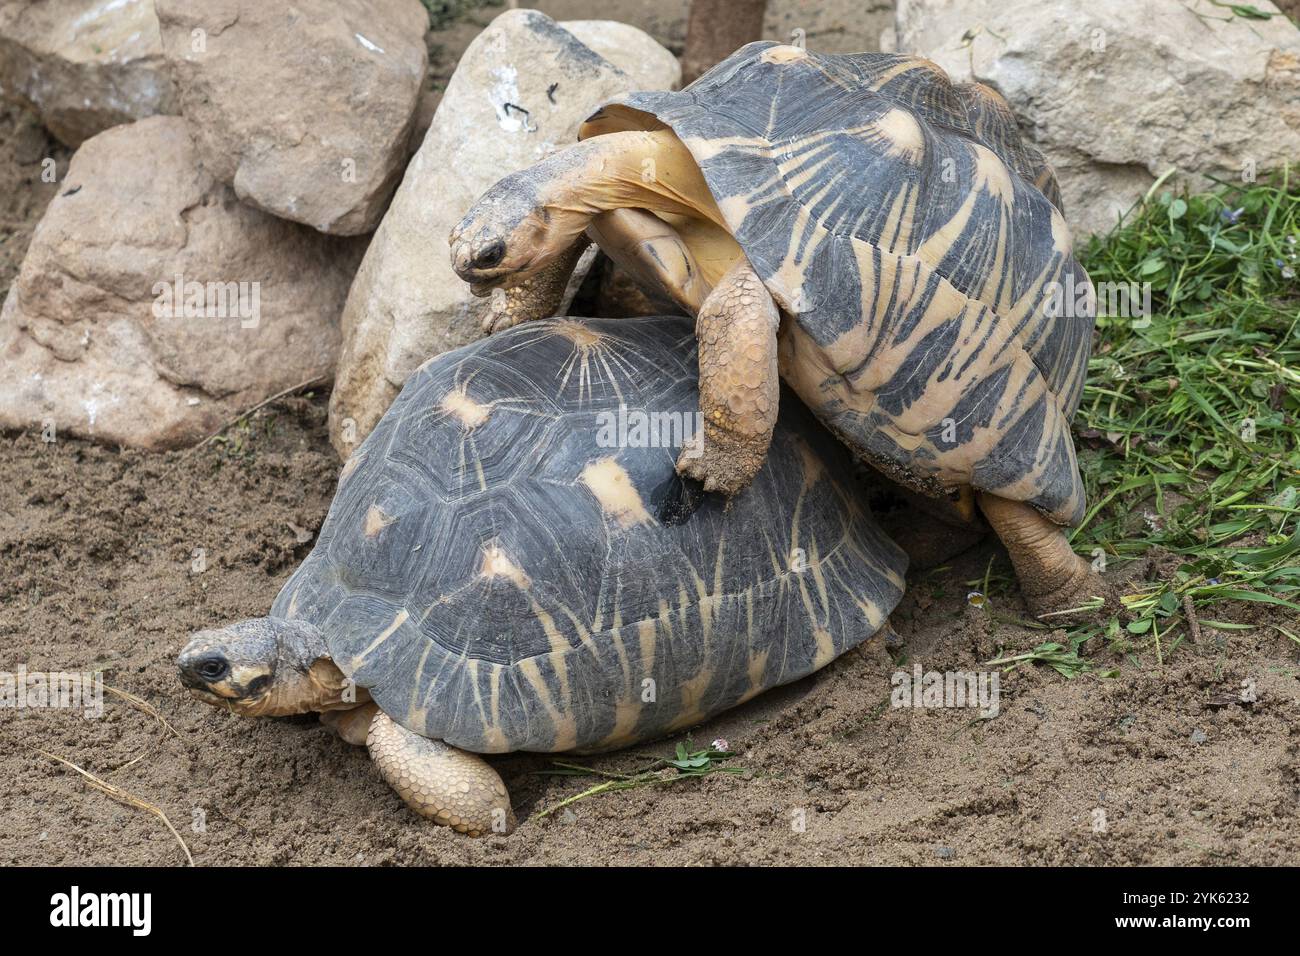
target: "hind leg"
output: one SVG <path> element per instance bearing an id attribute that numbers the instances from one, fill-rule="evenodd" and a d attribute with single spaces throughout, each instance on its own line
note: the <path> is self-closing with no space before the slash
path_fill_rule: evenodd
<path id="1" fill-rule="evenodd" d="M 1098 596 L 1110 604 L 1116 602 L 1112 590 L 1087 562 L 1072 550 L 1061 527 L 1048 520 L 1027 504 L 980 492 L 977 501 L 987 520 L 1007 548 L 1031 612 L 1038 617 L 1080 607 Z"/>

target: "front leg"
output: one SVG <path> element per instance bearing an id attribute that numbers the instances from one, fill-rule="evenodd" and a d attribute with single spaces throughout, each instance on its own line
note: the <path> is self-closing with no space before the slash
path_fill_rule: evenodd
<path id="1" fill-rule="evenodd" d="M 703 303 L 697 319 L 700 406 L 704 430 L 684 448 L 677 462 L 678 472 L 702 481 L 706 490 L 733 495 L 747 487 L 762 466 L 768 450 L 779 407 L 779 378 L 776 341 L 781 317 L 773 299 L 744 258 L 724 275 Z"/>
<path id="2" fill-rule="evenodd" d="M 372 759 L 384 779 L 417 814 L 472 836 L 481 836 L 489 833 L 508 834 L 515 828 L 516 822 L 505 785 L 496 771 L 479 756 L 416 734 L 398 724 L 382 712 L 377 711 L 369 728 L 367 744 Z"/>
<path id="3" fill-rule="evenodd" d="M 698 315 L 710 290 L 706 279 L 693 253 L 676 229 L 654 214 L 642 209 L 621 208 L 600 214 L 589 225 L 587 234 L 616 265 L 653 290 L 672 299 L 690 315 Z"/>
<path id="4" fill-rule="evenodd" d="M 321 723 L 335 730 L 339 737 L 347 743 L 357 747 L 366 745 L 369 728 L 378 709 L 378 704 L 369 701 L 354 708 L 322 712 L 319 717 Z"/>
<path id="5" fill-rule="evenodd" d="M 590 243 L 585 234 L 541 270 L 519 283 L 504 290 L 503 296 L 493 296 L 492 302 L 482 321 L 482 329 L 485 334 L 500 332 L 526 321 L 554 316 L 560 308 L 568 283 L 579 260 Z"/>

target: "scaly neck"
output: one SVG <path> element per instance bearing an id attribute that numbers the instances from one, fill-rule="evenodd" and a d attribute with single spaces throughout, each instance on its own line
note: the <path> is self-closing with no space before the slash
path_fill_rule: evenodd
<path id="1" fill-rule="evenodd" d="M 654 212 L 708 220 L 725 228 L 725 223 L 691 153 L 670 130 L 652 131 L 622 131 L 596 136 L 561 152 L 539 166 L 541 203 L 550 215 L 573 216 L 587 222 L 598 214 L 620 208 L 640 208 Z"/>

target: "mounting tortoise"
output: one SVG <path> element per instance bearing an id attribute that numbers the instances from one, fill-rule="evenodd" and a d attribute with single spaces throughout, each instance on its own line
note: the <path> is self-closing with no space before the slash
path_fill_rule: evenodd
<path id="1" fill-rule="evenodd" d="M 783 404 L 766 459 L 745 496 L 729 501 L 678 475 L 673 465 L 698 409 L 692 323 L 683 316 L 647 319 L 538 321 L 430 360 L 408 380 L 396 402 L 349 460 L 314 549 L 278 595 L 268 616 L 196 633 L 178 657 L 181 680 L 200 699 L 252 717 L 319 712 L 349 743 L 366 743 L 381 774 L 416 812 L 467 833 L 507 832 L 515 825 L 504 783 L 479 753 L 609 750 L 689 727 L 766 689 L 804 677 L 879 631 L 902 594 L 906 558 L 858 501 L 851 457 L 794 398 Z"/>
<path id="2" fill-rule="evenodd" d="M 929 60 L 885 54 L 819 55 L 791 45 L 748 44 L 681 92 L 636 92 L 602 106 L 580 129 L 581 142 L 495 184 L 450 235 L 453 268 L 480 296 L 502 287 L 505 297 L 486 322 L 488 332 L 549 312 L 582 246 L 592 238 L 618 263 L 674 298 L 697 322 L 704 453 L 679 461 L 679 469 L 730 495 L 747 486 L 762 461 L 778 412 L 778 376 L 856 453 L 892 478 L 968 521 L 978 521 L 976 505 L 1007 546 L 1034 614 L 1072 609 L 1110 588 L 1070 547 L 1061 528 L 1081 521 L 1086 505 L 1069 426 L 1082 394 L 1094 321 L 1091 283 L 1073 254 L 1054 175 L 1037 150 L 1022 140 L 1006 101 L 982 84 L 955 85 Z"/>

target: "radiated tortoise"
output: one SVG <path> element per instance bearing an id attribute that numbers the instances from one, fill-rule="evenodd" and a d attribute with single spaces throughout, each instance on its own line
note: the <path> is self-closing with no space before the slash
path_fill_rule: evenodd
<path id="1" fill-rule="evenodd" d="M 547 314 L 581 247 L 592 238 L 614 259 L 675 298 L 697 321 L 704 453 L 679 461 L 680 470 L 732 495 L 747 486 L 762 462 L 778 412 L 778 374 L 853 451 L 911 489 L 935 499 L 952 499 L 967 520 L 980 509 L 1007 546 L 1031 608 L 1041 614 L 1076 607 L 1108 587 L 1071 549 L 1061 528 L 1079 523 L 1086 507 L 1069 424 L 1081 398 L 1093 327 L 1092 287 L 1074 255 L 1054 175 L 1037 150 L 1022 139 L 1006 101 L 982 84 L 956 85 L 930 60 L 885 54 L 824 55 L 791 46 L 754 42 L 680 92 L 633 93 L 605 105 L 581 127 L 582 141 L 492 186 L 450 236 L 453 267 L 480 294 L 507 289 L 491 328 Z"/>
<path id="2" fill-rule="evenodd" d="M 690 319 L 657 318 L 585 321 L 541 320 L 432 359 L 408 380 L 398 399 L 346 464 L 332 505 L 311 554 L 281 590 L 268 616 L 194 634 L 178 659 L 181 680 L 198 698 L 252 717 L 318 712 L 352 743 L 367 743 L 380 772 L 414 811 L 467 833 L 507 832 L 515 825 L 503 781 L 478 753 L 612 749 L 689 727 L 766 689 L 806 676 L 879 631 L 902 593 L 907 558 L 880 530 L 853 490 L 852 459 L 793 397 L 783 405 L 768 453 L 747 494 L 729 503 L 673 468 L 699 404 Z"/>

